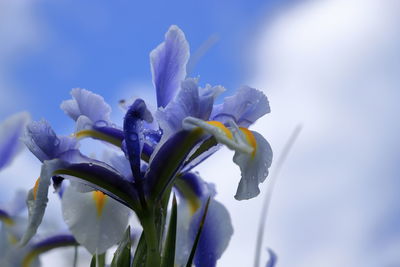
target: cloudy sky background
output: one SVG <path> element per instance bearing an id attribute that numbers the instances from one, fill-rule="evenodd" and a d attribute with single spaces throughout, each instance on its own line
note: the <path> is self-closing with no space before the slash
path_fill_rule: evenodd
<path id="1" fill-rule="evenodd" d="M 400 109 L 398 104 L 400 79 L 400 3 L 395 0 L 258 1 L 204 1 L 200 3 L 173 1 L 137 5 L 123 1 L 111 3 L 90 1 L 83 3 L 64 1 L 21 1 L 2 0 L 0 7 L 0 119 L 20 110 L 28 110 L 34 119 L 47 118 L 59 134 L 70 133 L 74 125 L 64 117 L 59 105 L 73 87 L 83 87 L 103 95 L 112 106 L 115 120 L 121 120 L 123 115 L 117 106 L 118 99 L 144 95 L 150 100 L 153 96 L 148 54 L 161 40 L 169 25 L 177 24 L 185 31 L 193 54 L 208 40 L 218 40 L 193 68 L 192 75 L 200 75 L 200 83 L 223 84 L 229 89 L 224 95 L 231 95 L 242 83 L 264 90 L 270 101 L 272 113 L 259 121 L 254 128 L 265 135 L 271 144 L 277 159 L 295 126 L 301 123 L 304 128 L 288 159 L 276 185 L 267 222 L 264 248 L 271 247 L 279 256 L 278 266 L 368 266 L 399 266 L 400 232 L 400 186 L 398 161 L 400 128 L 397 119 Z M 235 231 L 229 247 L 219 262 L 219 266 L 252 266 L 256 231 L 264 194 L 251 201 L 236 202 L 233 198 L 240 173 L 230 160 L 233 154 L 224 149 L 199 168 L 201 176 L 217 185 L 218 197 L 230 210 Z M 4 202 L 11 197 L 13 189 L 21 187 L 28 189 L 39 173 L 39 162 L 27 153 L 23 153 L 12 165 L 0 174 L 0 201 Z M 57 204 L 54 200 L 48 220 L 58 221 Z M 46 263 L 60 259 L 53 253 L 45 257 Z M 232 166 L 215 171 L 216 166 Z M 267 181 L 261 187 L 264 193 L 268 185 Z M 265 252 L 263 262 L 268 259 Z"/>

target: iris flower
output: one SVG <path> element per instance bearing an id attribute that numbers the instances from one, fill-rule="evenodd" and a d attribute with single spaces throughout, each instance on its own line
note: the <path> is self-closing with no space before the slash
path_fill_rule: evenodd
<path id="1" fill-rule="evenodd" d="M 42 219 L 46 207 L 48 190 L 52 177 L 62 177 L 53 180 L 69 179 L 72 185 L 63 193 L 64 216 L 78 242 L 93 244 L 105 241 L 89 234 L 80 239 L 79 234 L 91 230 L 80 224 L 80 218 L 101 216 L 104 212 L 122 219 L 122 211 L 116 204 L 122 204 L 135 212 L 143 226 L 143 236 L 147 247 L 146 266 L 160 266 L 161 259 L 169 199 L 172 192 L 177 192 L 179 200 L 176 263 L 182 265 L 187 253 L 180 253 L 193 246 L 193 238 L 205 209 L 207 200 L 212 198 L 195 256 L 195 265 L 200 266 L 214 266 L 228 244 L 232 231 L 229 214 L 222 204 L 214 200 L 215 190 L 191 170 L 224 145 L 236 152 L 233 161 L 240 167 L 242 175 L 235 198 L 239 200 L 252 198 L 259 194 L 258 186 L 267 177 L 272 158 L 272 151 L 267 141 L 259 134 L 248 129 L 256 120 L 270 111 L 267 98 L 261 91 L 248 87 L 242 87 L 235 95 L 225 98 L 222 104 L 215 104 L 218 95 L 225 90 L 222 86 L 199 85 L 199 79 L 186 77 L 186 66 L 189 59 L 189 46 L 183 33 L 177 26 L 171 26 L 165 36 L 165 41 L 150 53 L 150 59 L 153 82 L 157 97 L 157 111 L 151 112 L 143 99 L 138 98 L 128 108 L 121 128 L 110 121 L 111 108 L 102 97 L 84 89 L 72 89 L 72 99 L 62 102 L 61 107 L 68 116 L 77 122 L 74 136 L 58 137 L 44 121 L 28 126 L 26 145 L 43 163 L 39 180 L 30 194 L 30 224 L 22 240 L 24 244 L 34 235 Z M 84 138 L 93 138 L 112 145 L 121 153 L 102 161 L 93 159 L 79 153 L 78 141 Z M 90 251 L 97 254 L 107 249 L 109 245 L 102 247 L 85 245 Z M 126 226 L 117 219 L 118 234 Z M 107 207 L 107 202 L 114 211 L 98 210 Z M 94 219 L 89 221 L 92 226 L 99 222 Z M 93 231 L 104 232 L 95 226 Z M 78 194 L 74 189 L 87 192 Z M 119 241 L 113 238 L 111 244 Z"/>

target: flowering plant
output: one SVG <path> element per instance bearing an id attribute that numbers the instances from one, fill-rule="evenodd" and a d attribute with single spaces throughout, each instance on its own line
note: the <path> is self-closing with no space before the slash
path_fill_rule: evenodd
<path id="1" fill-rule="evenodd" d="M 262 92 L 246 86 L 239 89 L 235 95 L 225 98 L 222 104 L 214 103 L 219 94 L 225 90 L 222 86 L 210 86 L 200 87 L 198 78 L 186 78 L 186 65 L 189 59 L 189 46 L 182 31 L 177 26 L 171 26 L 165 36 L 165 41 L 151 52 L 150 57 L 152 75 L 157 97 L 157 110 L 151 110 L 142 99 L 138 98 L 128 105 L 122 127 L 116 126 L 110 119 L 111 108 L 102 97 L 84 89 L 72 89 L 72 99 L 62 102 L 61 107 L 67 115 L 77 123 L 74 135 L 60 136 L 55 133 L 47 121 L 43 120 L 27 124 L 23 139 L 27 147 L 42 163 L 40 176 L 28 194 L 27 201 L 29 216 L 26 229 L 20 237 L 18 243 L 32 249 L 21 261 L 27 266 L 33 262 L 37 254 L 49 248 L 65 245 L 82 245 L 92 254 L 96 266 L 104 265 L 104 255 L 109 248 L 119 244 L 110 266 L 214 266 L 228 245 L 233 230 L 227 209 L 215 199 L 216 192 L 213 185 L 203 180 L 193 169 L 224 145 L 234 151 L 233 161 L 240 167 L 241 177 L 235 196 L 237 200 L 251 199 L 259 194 L 259 184 L 266 179 L 272 159 L 272 150 L 261 134 L 248 129 L 256 120 L 270 111 L 267 98 Z M 62 205 L 63 217 L 72 235 L 53 237 L 35 243 L 32 239 L 42 221 L 48 200 L 48 192 L 51 183 L 59 195 Z M 85 138 L 91 138 L 110 145 L 101 160 L 83 154 L 79 149 L 79 142 Z M 136 214 L 143 229 L 132 254 L 131 236 L 127 221 L 132 213 Z M 13 221 L 12 213 L 0 210 L 3 220 Z M 15 138 L 8 143 L 16 143 Z"/>

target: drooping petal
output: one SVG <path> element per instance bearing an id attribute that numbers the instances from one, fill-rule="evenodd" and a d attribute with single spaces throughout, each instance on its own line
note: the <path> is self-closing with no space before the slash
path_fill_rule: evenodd
<path id="1" fill-rule="evenodd" d="M 35 263 L 38 259 L 38 256 L 43 253 L 49 251 L 53 249 L 70 246 L 76 246 L 79 244 L 75 240 L 73 236 L 64 234 L 59 234 L 61 235 L 56 235 L 48 237 L 32 244 L 27 247 L 27 251 L 22 259 L 22 264 L 18 266 L 27 267 L 33 267 Z"/>
<path id="2" fill-rule="evenodd" d="M 229 122 L 230 126 L 229 129 L 221 123 L 215 121 L 207 122 L 191 117 L 185 119 L 183 124 L 185 129 L 193 129 L 199 127 L 216 138 L 217 141 L 225 145 L 236 152 L 235 153 L 233 160 L 240 168 L 242 177 L 239 184 L 237 192 L 235 196 L 237 200 L 249 199 L 258 195 L 260 191 L 259 190 L 258 185 L 264 181 L 268 174 L 268 168 L 270 167 L 272 160 L 272 151 L 269 144 L 261 135 L 256 132 L 251 131 L 245 128 L 240 128 L 232 121 Z"/>
<path id="3" fill-rule="evenodd" d="M 53 130 L 47 121 L 42 120 L 37 122 L 32 122 L 27 125 L 25 134 L 24 139 L 25 144 L 34 155 L 41 161 L 53 159 L 57 157 L 61 154 L 69 150 L 77 149 L 78 145 L 75 138 L 69 137 L 58 137 Z"/>
<path id="4" fill-rule="evenodd" d="M 25 245 L 35 234 L 38 228 L 42 221 L 47 204 L 48 200 L 47 196 L 51 178 L 55 170 L 65 167 L 66 163 L 60 160 L 56 159 L 55 160 L 45 161 L 42 167 L 40 177 L 37 181 L 33 189 L 30 190 L 28 196 L 27 201 L 29 216 L 28 225 L 27 229 L 22 237 L 20 241 L 21 245 Z"/>
<path id="5" fill-rule="evenodd" d="M 60 106 L 63 111 L 75 121 L 81 116 L 85 116 L 93 123 L 101 121 L 107 123 L 110 121 L 111 107 L 105 102 L 103 97 L 85 89 L 78 88 L 74 88 L 71 92 L 73 99 L 69 100 L 63 101 Z"/>
<path id="6" fill-rule="evenodd" d="M 252 124 L 258 119 L 264 115 L 270 112 L 269 102 L 266 96 L 260 91 L 256 89 L 245 86 L 240 88 L 235 95 L 225 98 L 223 103 L 214 107 L 211 117 L 211 120 L 216 120 L 225 123 L 232 119 L 239 127 L 244 127 L 248 128 Z"/>
<path id="7" fill-rule="evenodd" d="M 216 266 L 217 261 L 226 249 L 233 234 L 233 228 L 228 210 L 219 202 L 215 200 L 211 200 L 208 210 L 207 215 L 200 238 L 194 260 L 196 267 L 211 267 Z M 194 239 L 198 229 L 202 213 L 200 212 L 194 215 L 193 222 L 191 228 L 191 233 L 192 239 Z"/>
<path id="8" fill-rule="evenodd" d="M 264 181 L 268 175 L 268 170 L 271 165 L 272 161 L 272 150 L 268 142 L 259 133 L 245 129 L 245 134 L 251 136 L 248 138 L 254 138 L 253 143 L 255 147 L 255 151 L 251 154 L 236 152 L 234 156 L 233 161 L 240 167 L 241 171 L 241 178 L 235 197 L 238 200 L 250 199 L 258 195 L 260 191 L 258 187 L 260 183 L 264 182 Z"/>
<path id="9" fill-rule="evenodd" d="M 92 254 L 102 254 L 109 248 L 119 242 L 123 236 L 127 226 L 130 214 L 130 210 L 126 207 L 99 191 L 84 193 L 76 192 L 72 187 L 68 187 L 64 193 L 62 201 L 63 217 L 71 232 L 79 243 L 85 247 Z"/>
<path id="10" fill-rule="evenodd" d="M 22 135 L 26 125 L 30 118 L 29 114 L 25 112 L 21 112 L 13 115 L 8 118 L 0 124 L 0 170 L 10 164 L 15 156 L 23 147 L 22 141 L 20 143 L 20 138 Z"/>
<path id="11" fill-rule="evenodd" d="M 204 88 L 200 88 L 198 85 L 198 79 L 189 78 L 182 82 L 180 91 L 174 99 L 174 100 L 169 103 L 165 109 L 159 109 L 156 114 L 157 121 L 159 122 L 160 127 L 163 131 L 163 139 L 167 138 L 178 131 L 182 129 L 182 121 L 189 116 L 198 118 L 204 120 L 208 120 L 213 107 L 214 99 L 225 89 L 221 86 L 212 87 L 208 85 Z"/>
<path id="12" fill-rule="evenodd" d="M 208 210 L 194 259 L 195 265 L 201 267 L 216 266 L 216 262 L 221 256 L 227 247 L 233 232 L 230 216 L 226 208 L 219 202 L 213 199 L 216 193 L 213 185 L 205 183 L 197 174 L 191 173 L 187 173 L 176 180 L 176 186 L 180 200 L 178 207 L 178 228 L 179 230 L 177 238 L 176 263 L 180 266 L 184 266 L 187 260 L 196 235 L 205 206 L 209 197 L 213 198 L 210 202 Z"/>
<path id="13" fill-rule="evenodd" d="M 141 170 L 140 166 L 141 156 L 144 140 L 143 131 L 143 121 L 151 122 L 153 118 L 150 112 L 147 108 L 145 102 L 141 99 L 137 99 L 131 106 L 127 112 L 124 119 L 124 134 L 125 138 L 124 141 L 126 145 L 127 155 L 130 163 L 134 178 L 139 180 L 141 177 Z"/>
<path id="14" fill-rule="evenodd" d="M 153 79 L 153 83 L 156 89 L 158 107 L 166 107 L 167 105 L 173 98 L 179 89 L 181 81 L 185 80 L 186 74 L 186 67 L 189 57 L 189 46 L 182 31 L 175 25 L 170 27 L 168 31 L 165 35 L 165 41 L 162 43 L 150 53 L 150 60 Z"/>

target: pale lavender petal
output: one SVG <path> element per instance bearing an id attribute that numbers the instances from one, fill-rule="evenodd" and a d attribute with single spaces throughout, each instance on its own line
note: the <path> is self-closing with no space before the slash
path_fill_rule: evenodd
<path id="1" fill-rule="evenodd" d="M 110 120 L 111 107 L 105 102 L 103 97 L 85 89 L 75 88 L 71 92 L 73 99 L 64 101 L 61 104 L 61 109 L 69 116 L 76 121 L 81 116 L 85 116 L 90 119 L 94 123 L 100 121 L 109 122 Z"/>
<path id="2" fill-rule="evenodd" d="M 235 197 L 238 201 L 239 200 L 249 199 L 257 196 L 260 192 L 258 185 L 263 182 L 266 178 L 268 174 L 268 170 L 271 165 L 272 161 L 272 150 L 268 142 L 264 138 L 263 136 L 256 132 L 252 131 L 257 144 L 256 152 L 254 156 L 246 153 L 236 152 L 234 156 L 233 161 L 240 167 L 241 173 L 241 178 Z"/>
<path id="3" fill-rule="evenodd" d="M 256 89 L 245 86 L 240 88 L 235 95 L 225 98 L 223 104 L 218 105 L 214 107 L 211 117 L 212 120 L 216 120 L 225 123 L 231 120 L 235 121 L 239 126 L 248 128 L 252 124 L 258 119 L 264 115 L 270 112 L 269 102 L 266 96 L 260 91 Z"/>
<path id="4" fill-rule="evenodd" d="M 130 164 L 129 160 L 123 155 L 115 154 L 117 153 L 106 151 L 103 155 L 103 161 L 108 164 L 114 168 L 120 173 L 128 180 L 132 181 L 133 180 L 131 167 Z"/>
<path id="5" fill-rule="evenodd" d="M 181 82 L 186 78 L 186 67 L 189 57 L 189 46 L 185 38 L 184 34 L 177 26 L 173 25 L 169 29 L 165 36 L 165 41 L 162 43 L 150 53 L 151 70 L 153 77 L 153 83 L 156 89 L 158 107 L 165 107 L 172 100 L 179 88 Z"/>
<path id="6" fill-rule="evenodd" d="M 58 137 L 53 130 L 47 121 L 43 120 L 36 122 L 32 122 L 27 125 L 25 134 L 24 141 L 26 145 L 33 154 L 41 161 L 53 159 L 57 157 L 61 154 L 67 151 L 71 150 L 76 149 L 78 145 L 76 139 L 71 137 Z"/>
<path id="7" fill-rule="evenodd" d="M 0 170 L 10 164 L 19 151 L 20 152 L 23 147 L 23 143 L 20 141 L 20 137 L 23 135 L 24 129 L 30 118 L 29 114 L 25 112 L 21 112 L 11 116 L 4 121 L 0 125 Z"/>
<path id="8" fill-rule="evenodd" d="M 157 111 L 156 116 L 161 129 L 163 130 L 163 139 L 167 138 L 182 129 L 182 121 L 189 116 L 205 120 L 209 118 L 213 107 L 214 99 L 225 89 L 220 86 L 211 87 L 213 86 L 208 85 L 204 88 L 200 88 L 198 85 L 198 79 L 189 78 L 182 82 L 181 88 L 178 94 L 173 101 L 171 101 L 165 109 L 161 109 Z"/>

